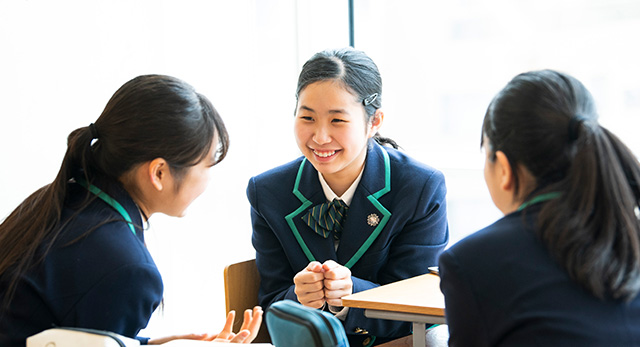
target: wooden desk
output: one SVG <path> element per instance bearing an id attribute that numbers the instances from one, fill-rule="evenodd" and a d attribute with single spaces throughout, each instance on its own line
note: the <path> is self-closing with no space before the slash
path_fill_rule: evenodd
<path id="1" fill-rule="evenodd" d="M 413 322 L 413 347 L 426 346 L 426 324 L 445 324 L 444 309 L 444 297 L 440 290 L 440 277 L 433 274 L 425 274 L 350 295 L 342 298 L 343 306 L 365 309 L 365 317 L 373 318 Z"/>

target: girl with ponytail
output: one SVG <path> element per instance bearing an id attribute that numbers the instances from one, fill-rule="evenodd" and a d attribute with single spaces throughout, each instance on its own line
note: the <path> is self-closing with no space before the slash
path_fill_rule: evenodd
<path id="1" fill-rule="evenodd" d="M 593 99 L 585 87 L 573 77 L 555 71 L 545 70 L 517 75 L 491 102 L 484 118 L 482 144 L 486 157 L 484 174 L 493 202 L 506 216 L 492 225 L 455 244 L 440 257 L 441 288 L 445 297 L 451 346 L 535 345 L 545 346 L 638 345 L 640 340 L 640 226 L 638 215 L 640 164 L 630 150 L 610 131 L 598 124 Z"/>
<path id="2" fill-rule="evenodd" d="M 145 246 L 143 223 L 156 212 L 180 217 L 188 206 L 206 187 L 209 169 L 225 157 L 229 142 L 224 123 L 210 101 L 183 81 L 169 76 L 147 75 L 137 77 L 126 83 L 112 96 L 100 117 L 88 126 L 77 129 L 68 136 L 68 147 L 58 174 L 54 181 L 38 190 L 22 202 L 0 225 L 0 346 L 24 346 L 27 337 L 54 326 L 85 328 L 109 331 L 129 337 L 137 337 L 162 299 L 163 286 L 161 276 Z M 158 344 L 177 338 L 230 340 L 234 342 L 249 342 L 254 338 L 262 318 L 262 309 L 258 308 L 245 314 L 245 329 L 236 336 L 228 323 L 219 335 L 185 335 L 150 340 L 138 337 L 143 343 Z"/>

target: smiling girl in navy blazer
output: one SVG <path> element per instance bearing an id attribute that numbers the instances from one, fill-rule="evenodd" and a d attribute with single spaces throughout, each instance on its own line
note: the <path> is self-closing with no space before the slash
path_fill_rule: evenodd
<path id="1" fill-rule="evenodd" d="M 377 134 L 385 116 L 381 110 L 382 86 L 380 75 L 374 62 L 362 52 L 349 48 L 319 52 L 306 62 L 299 77 L 294 125 L 296 141 L 304 156 L 250 179 L 247 190 L 253 227 L 252 241 L 256 252 L 256 261 L 261 278 L 260 303 L 265 308 L 277 300 L 290 299 L 309 307 L 328 310 L 342 320 L 352 346 L 376 344 L 412 333 L 410 323 L 365 318 L 362 309 L 343 308 L 341 298 L 346 295 L 429 272 L 427 267 L 435 265 L 448 240 L 444 177 L 440 172 L 411 158 L 398 150 L 396 143 Z"/>

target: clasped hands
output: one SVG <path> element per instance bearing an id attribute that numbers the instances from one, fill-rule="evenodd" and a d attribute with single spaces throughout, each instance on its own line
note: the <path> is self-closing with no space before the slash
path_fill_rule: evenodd
<path id="1" fill-rule="evenodd" d="M 332 260 L 328 260 L 323 263 L 316 261 L 310 262 L 307 267 L 294 276 L 295 292 L 300 303 L 305 306 L 313 308 L 321 308 L 326 304 L 336 307 L 342 307 L 342 302 L 341 298 L 352 293 L 353 287 L 351 272 L 347 267 L 339 264 Z"/>

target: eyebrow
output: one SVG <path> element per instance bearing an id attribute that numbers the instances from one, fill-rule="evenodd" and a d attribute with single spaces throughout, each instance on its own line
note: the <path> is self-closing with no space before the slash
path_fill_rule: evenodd
<path id="1" fill-rule="evenodd" d="M 308 111 L 314 113 L 315 113 L 315 109 L 314 111 L 312 108 L 302 105 L 298 108 L 301 110 Z"/>
<path id="2" fill-rule="evenodd" d="M 332 114 L 346 114 L 347 112 L 343 109 L 335 109 L 333 110 L 329 110 L 329 113 Z M 301 110 L 308 111 L 314 113 L 316 113 L 317 112 L 313 109 L 307 106 L 302 105 L 299 107 Z"/>

